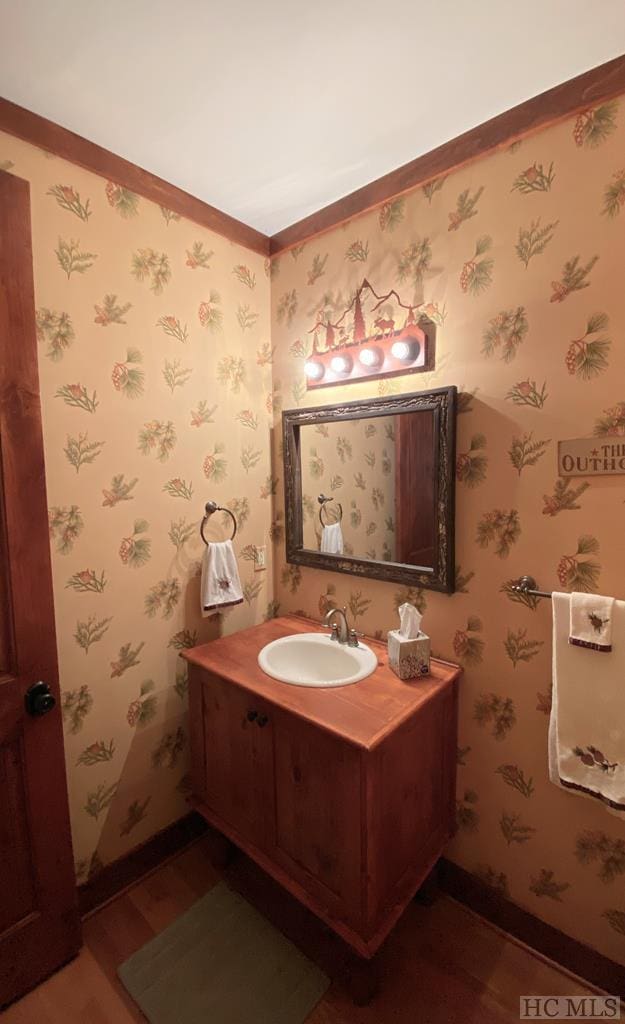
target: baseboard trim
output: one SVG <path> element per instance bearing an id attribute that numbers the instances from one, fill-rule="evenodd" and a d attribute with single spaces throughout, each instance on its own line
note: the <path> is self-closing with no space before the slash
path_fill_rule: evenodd
<path id="1" fill-rule="evenodd" d="M 483 881 L 444 857 L 439 863 L 439 885 L 442 890 L 484 918 L 568 971 L 612 994 L 625 998 L 625 967 L 604 956 L 597 951 L 548 924 L 506 898 L 495 893 Z"/>
<path id="2" fill-rule="evenodd" d="M 117 860 L 107 865 L 93 878 L 78 887 L 78 898 L 80 914 L 84 917 L 118 895 L 124 890 L 160 866 L 206 832 L 208 828 L 207 824 L 200 814 L 193 811 L 157 833 L 145 842 Z"/>
<path id="3" fill-rule="evenodd" d="M 474 912 L 561 967 L 611 994 L 625 998 L 625 966 L 619 964 L 540 919 L 528 911 L 496 893 L 480 879 L 445 857 L 438 862 L 438 885 L 445 893 L 467 906 Z M 77 888 L 80 913 L 84 917 L 114 898 L 206 833 L 211 828 L 201 814 L 193 811 L 156 834 L 121 858 L 108 865 L 92 879 Z"/>

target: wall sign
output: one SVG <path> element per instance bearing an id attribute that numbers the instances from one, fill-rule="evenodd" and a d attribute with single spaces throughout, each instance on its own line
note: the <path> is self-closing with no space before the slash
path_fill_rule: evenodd
<path id="1" fill-rule="evenodd" d="M 625 437 L 595 437 L 558 441 L 558 467 L 559 475 L 564 477 L 577 476 L 606 475 L 625 474 Z"/>

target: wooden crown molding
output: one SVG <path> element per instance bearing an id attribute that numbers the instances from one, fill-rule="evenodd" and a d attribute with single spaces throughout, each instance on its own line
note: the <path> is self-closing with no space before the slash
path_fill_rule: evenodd
<path id="1" fill-rule="evenodd" d="M 269 255 L 269 237 L 121 157 L 57 124 L 0 96 L 0 130 L 33 144 L 100 176 L 119 184 L 232 241 L 265 256 Z"/>
<path id="2" fill-rule="evenodd" d="M 325 232 L 398 196 L 467 164 L 516 140 L 564 119 L 582 110 L 625 93 L 625 55 L 622 55 L 518 105 L 476 127 L 278 232 L 270 238 L 270 251 L 272 256 Z"/>
<path id="3" fill-rule="evenodd" d="M 442 175 L 447 174 L 514 141 L 560 121 L 587 108 L 625 93 L 625 54 L 616 58 L 526 101 L 406 164 L 269 237 L 132 163 L 48 120 L 0 97 L 0 129 L 117 183 L 231 240 L 265 256 L 277 254 L 334 228 L 345 222 Z"/>

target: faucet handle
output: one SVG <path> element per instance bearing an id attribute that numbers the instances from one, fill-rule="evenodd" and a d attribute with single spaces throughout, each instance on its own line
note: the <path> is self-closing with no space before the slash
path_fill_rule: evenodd
<path id="1" fill-rule="evenodd" d="M 337 642 L 339 638 L 338 625 L 337 623 L 331 623 L 331 630 L 330 639 Z"/>
<path id="2" fill-rule="evenodd" d="M 355 647 L 359 646 L 358 638 L 364 636 L 364 634 L 356 631 L 353 627 L 349 632 L 349 636 L 348 645 Z"/>

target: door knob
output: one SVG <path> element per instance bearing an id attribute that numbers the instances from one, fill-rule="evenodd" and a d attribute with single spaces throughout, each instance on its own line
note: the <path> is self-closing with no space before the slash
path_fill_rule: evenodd
<path id="1" fill-rule="evenodd" d="M 42 681 L 38 681 L 31 686 L 27 691 L 25 695 L 25 704 L 28 714 L 34 717 L 39 717 L 51 711 L 56 706 L 56 700 L 52 693 L 48 684 Z"/>
<path id="2" fill-rule="evenodd" d="M 249 722 L 253 722 L 257 719 L 258 715 L 258 711 L 251 709 L 253 710 L 248 710 L 247 715 L 247 719 Z"/>
<path id="3" fill-rule="evenodd" d="M 260 728 L 261 728 L 265 727 L 268 723 L 269 719 L 266 715 L 260 715 L 257 719 L 257 723 Z"/>

